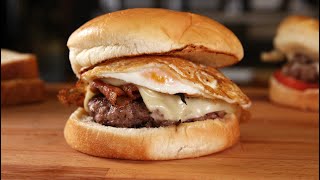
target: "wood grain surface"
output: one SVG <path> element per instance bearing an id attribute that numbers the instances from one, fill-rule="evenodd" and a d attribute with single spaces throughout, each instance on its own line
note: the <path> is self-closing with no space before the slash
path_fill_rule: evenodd
<path id="1" fill-rule="evenodd" d="M 1 108 L 1 178 L 6 179 L 126 179 L 318 179 L 319 173 L 319 123 L 319 113 L 304 112 L 275 105 L 268 102 L 266 89 L 242 88 L 252 100 L 253 104 L 251 111 L 252 119 L 241 124 L 241 141 L 233 147 L 222 152 L 194 159 L 163 161 L 136 161 L 107 159 L 89 156 L 71 149 L 66 143 L 63 136 L 63 128 L 68 117 L 75 108 L 62 106 L 56 99 L 57 90 L 65 85 L 50 84 L 48 88 L 48 96 L 46 101 L 42 103 Z"/>

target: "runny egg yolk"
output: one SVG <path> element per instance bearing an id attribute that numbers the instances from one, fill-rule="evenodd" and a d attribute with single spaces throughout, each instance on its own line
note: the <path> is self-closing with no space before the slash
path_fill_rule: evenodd
<path id="1" fill-rule="evenodd" d="M 172 77 L 168 76 L 166 73 L 166 72 L 158 70 L 157 71 L 155 70 L 151 70 L 153 71 L 148 71 L 143 73 L 144 76 L 147 77 L 152 80 L 160 84 L 163 84 L 168 83 L 170 82 L 171 84 L 173 80 Z"/>
<path id="2" fill-rule="evenodd" d="M 165 76 L 161 76 L 160 74 L 160 76 L 155 73 L 156 72 L 152 72 L 150 73 L 151 79 L 154 79 L 152 80 L 156 81 L 163 84 L 164 83 L 166 82 L 166 77 Z"/>

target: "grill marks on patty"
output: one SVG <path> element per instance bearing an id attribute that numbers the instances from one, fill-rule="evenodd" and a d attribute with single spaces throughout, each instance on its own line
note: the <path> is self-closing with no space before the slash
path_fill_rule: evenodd
<path id="1" fill-rule="evenodd" d="M 130 128 L 155 127 L 161 127 L 174 125 L 178 125 L 182 122 L 180 121 L 158 120 L 151 117 L 151 113 L 147 108 L 142 99 L 137 87 L 133 84 L 127 84 L 116 87 L 99 80 L 95 80 L 89 85 L 91 91 L 92 91 L 98 94 L 88 101 L 89 115 L 93 117 L 94 121 L 100 124 L 116 127 Z M 76 105 L 83 108 L 83 105 L 87 85 L 81 81 L 78 81 L 74 87 L 59 91 L 58 98 L 61 103 L 69 105 Z M 186 120 L 185 122 L 203 121 L 209 119 L 223 118 L 226 113 L 222 111 L 209 113 L 203 116 Z M 159 111 L 152 114 L 159 114 L 155 117 L 161 117 L 163 116 Z M 184 101 L 184 95 L 179 93 L 181 100 Z"/>
<path id="2" fill-rule="evenodd" d="M 283 66 L 282 71 L 285 75 L 290 76 L 298 80 L 300 80 L 309 83 L 318 83 L 319 81 L 319 62 L 314 61 L 310 59 L 304 55 L 300 54 L 297 54 L 293 56 L 293 57 L 288 63 Z"/>

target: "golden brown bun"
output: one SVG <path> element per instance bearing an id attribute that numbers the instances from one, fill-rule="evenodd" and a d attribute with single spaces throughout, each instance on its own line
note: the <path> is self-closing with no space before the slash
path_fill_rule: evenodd
<path id="1" fill-rule="evenodd" d="M 130 81 L 124 78 L 125 81 L 157 91 L 159 91 L 156 86 L 167 86 L 166 91 L 161 93 L 173 94 L 178 93 L 184 93 L 199 97 L 203 97 L 215 100 L 220 99 L 232 104 L 236 103 L 245 108 L 250 107 L 251 103 L 250 99 L 243 93 L 239 87 L 217 70 L 211 67 L 195 64 L 189 61 L 177 57 L 159 56 L 138 56 L 140 57 L 125 58 L 110 60 L 94 67 L 81 74 L 81 79 L 89 82 L 98 78 L 105 78 L 107 73 L 112 73 L 113 77 L 117 73 L 123 73 L 127 74 L 131 72 L 140 72 L 145 78 L 144 80 Z M 197 90 L 197 93 L 193 94 L 186 92 L 171 92 L 179 88 L 175 85 L 169 86 L 171 80 L 178 82 L 183 82 L 183 84 Z"/>
<path id="2" fill-rule="evenodd" d="M 27 79 L 34 78 L 38 77 L 38 70 L 37 63 L 35 55 L 31 54 L 20 53 L 13 51 L 5 49 L 1 49 L 1 80 L 18 79 Z"/>
<path id="3" fill-rule="evenodd" d="M 277 31 L 277 34 L 274 41 L 275 48 L 279 50 L 283 53 L 288 57 L 292 56 L 297 53 L 304 54 L 316 61 L 319 61 L 319 20 L 308 17 L 302 16 L 290 16 L 282 21 Z"/>
<path id="4" fill-rule="evenodd" d="M 216 67 L 220 67 L 233 64 L 241 60 L 243 56 L 243 49 L 241 44 L 237 37 L 227 28 L 219 23 L 209 18 L 191 13 L 171 11 L 172 10 L 145 8 L 131 9 L 111 13 L 100 16 L 88 22 L 75 31 L 70 37 L 67 44 L 70 50 L 69 56 L 73 70 L 78 76 L 80 70 L 95 65 L 100 62 L 113 58 L 151 54 L 156 54 L 176 56 L 182 57 L 189 60 Z"/>
<path id="5" fill-rule="evenodd" d="M 274 102 L 283 105 L 297 108 L 305 110 L 318 111 L 319 111 L 319 89 L 310 89 L 302 91 L 293 89 L 284 85 L 280 83 L 272 76 L 271 75 L 270 81 L 269 98 Z"/>
<path id="6" fill-rule="evenodd" d="M 238 141 L 240 134 L 238 118 L 233 114 L 227 115 L 223 120 L 212 120 L 200 121 L 189 123 L 183 123 L 177 126 L 154 128 L 143 128 L 139 129 L 129 128 L 117 128 L 108 126 L 104 126 L 97 123 L 93 122 L 91 117 L 87 115 L 83 108 L 78 108 L 70 117 L 66 124 L 64 131 L 64 135 L 67 142 L 71 147 L 81 152 L 95 156 L 110 158 L 128 159 L 137 160 L 162 160 L 177 159 L 197 157 L 210 154 L 216 152 L 221 151 L 233 145 Z"/>
<path id="7" fill-rule="evenodd" d="M 1 81 L 1 105 L 10 105 L 28 103 L 34 102 L 41 101 L 43 100 L 45 96 L 45 92 L 44 83 L 40 80 L 36 78 L 32 79 L 23 79 L 7 80 Z"/>

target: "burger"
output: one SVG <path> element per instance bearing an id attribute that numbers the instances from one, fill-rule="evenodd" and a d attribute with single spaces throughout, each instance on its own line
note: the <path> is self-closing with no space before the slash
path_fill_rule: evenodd
<path id="1" fill-rule="evenodd" d="M 241 60 L 243 56 L 243 48 L 236 36 L 224 26 L 208 18 L 190 13 L 178 12 L 162 9 L 147 9 L 130 9 L 106 14 L 91 20 L 72 33 L 67 42 L 70 52 L 69 56 L 73 71 L 79 79 L 75 86 L 69 89 L 64 89 L 59 92 L 58 97 L 62 103 L 78 105 L 78 109 L 73 112 L 65 125 L 64 134 L 66 141 L 72 148 L 87 154 L 100 157 L 139 160 L 165 160 L 198 157 L 220 151 L 232 146 L 238 141 L 240 136 L 239 121 L 249 117 L 248 109 L 251 103 L 247 96 L 230 80 L 214 68 L 233 64 Z"/>
<path id="2" fill-rule="evenodd" d="M 274 72 L 270 79 L 270 85 L 269 96 L 272 101 L 279 104 L 306 110 L 319 111 L 319 20 L 308 17 L 294 15 L 296 16 L 290 16 L 284 19 L 279 26 L 274 41 L 274 50 L 270 52 L 262 53 L 262 60 L 271 62 L 282 61 L 286 62 L 281 69 Z"/>

